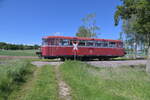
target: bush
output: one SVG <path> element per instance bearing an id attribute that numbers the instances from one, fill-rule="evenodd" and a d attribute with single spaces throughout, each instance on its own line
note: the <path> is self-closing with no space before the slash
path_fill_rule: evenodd
<path id="1" fill-rule="evenodd" d="M 6 64 L 1 64 L 0 67 L 0 100 L 1 100 L 2 97 L 3 99 L 3 100 L 7 99 L 7 97 L 13 90 L 15 88 L 20 84 L 24 82 L 25 82 L 26 78 L 26 75 L 31 74 L 33 71 L 33 67 L 30 63 L 29 61 L 23 60 L 11 60 L 6 62 L 4 63 Z"/>

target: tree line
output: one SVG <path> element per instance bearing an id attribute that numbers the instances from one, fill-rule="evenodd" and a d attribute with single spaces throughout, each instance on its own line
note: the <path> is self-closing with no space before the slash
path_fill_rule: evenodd
<path id="1" fill-rule="evenodd" d="M 121 20 L 122 22 L 122 33 L 121 31 L 120 35 L 124 34 L 125 35 L 125 39 L 124 41 L 126 45 L 126 49 L 128 50 L 132 50 L 135 56 L 134 55 L 135 59 L 137 54 L 137 49 L 139 49 L 139 48 L 146 54 L 148 54 L 148 48 L 150 48 L 150 1 L 148 0 L 119 0 L 123 3 L 122 4 L 117 6 L 117 9 L 114 15 L 114 19 L 116 27 L 118 25 Z"/>
<path id="2" fill-rule="evenodd" d="M 117 9 L 114 16 L 115 23 L 116 27 L 118 25 L 120 20 L 123 22 L 123 26 L 122 24 L 123 30 L 123 34 L 124 32 L 127 38 L 128 43 L 129 41 L 133 43 L 135 45 L 133 45 L 135 49 L 134 50 L 136 51 L 134 51 L 136 54 L 137 46 L 139 45 L 143 45 L 141 46 L 146 47 L 146 50 L 149 51 L 148 56 L 148 58 L 146 70 L 148 72 L 150 72 L 150 0 L 119 0 L 123 3 L 121 5 L 117 6 Z"/>
<path id="3" fill-rule="evenodd" d="M 40 46 L 38 45 L 29 45 L 17 44 L 13 44 L 2 42 L 0 42 L 0 49 L 3 50 L 26 50 L 39 49 Z"/>

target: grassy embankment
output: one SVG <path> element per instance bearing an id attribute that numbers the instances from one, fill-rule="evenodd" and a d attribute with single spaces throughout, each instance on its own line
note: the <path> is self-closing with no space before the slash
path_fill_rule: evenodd
<path id="1" fill-rule="evenodd" d="M 145 73 L 144 68 L 138 68 L 140 67 L 134 68 L 129 67 L 113 68 L 96 68 L 81 62 L 75 61 L 66 61 L 62 66 L 61 64 L 60 70 L 66 83 L 68 83 L 71 88 L 71 94 L 73 98 L 73 100 L 149 100 L 150 96 L 150 77 L 149 75 Z M 3 62 L 0 66 L 0 100 L 58 100 L 58 85 L 53 67 L 48 65 L 40 68 L 37 68 L 33 75 L 31 75 L 33 71 L 34 67 L 28 62 L 24 60 L 12 60 L 10 61 L 3 61 Z M 26 75 L 30 73 L 31 76 Z"/>
<path id="2" fill-rule="evenodd" d="M 1 60 L 0 63 L 0 100 L 57 100 L 58 94 L 57 84 L 57 80 L 55 79 L 55 75 L 53 67 L 49 66 L 45 66 L 40 68 L 37 68 L 31 64 L 29 60 L 6 60 L 8 61 Z"/>
<path id="3" fill-rule="evenodd" d="M 66 61 L 60 68 L 61 72 L 63 75 L 64 79 L 70 86 L 72 90 L 72 92 L 73 100 L 149 100 L 150 96 L 150 76 L 145 73 L 144 68 L 133 68 L 129 67 L 111 68 L 94 68 L 89 65 L 86 64 L 81 62 L 71 61 Z"/>
<path id="4" fill-rule="evenodd" d="M 13 90 L 17 89 L 20 85 L 26 81 L 28 75 L 31 75 L 34 69 L 34 66 L 30 64 L 30 62 L 26 60 L 6 60 L 8 61 L 1 60 L 0 63 L 0 100 L 7 100 L 8 96 L 12 93 Z"/>
<path id="5" fill-rule="evenodd" d="M 36 56 L 36 53 L 35 55 L 36 51 L 39 51 L 37 50 L 0 50 L 0 55 L 3 56 L 1 55 L 6 56 Z"/>
<path id="6" fill-rule="evenodd" d="M 43 66 L 45 67 L 37 68 L 37 70 L 35 72 L 33 77 L 29 79 L 27 83 L 24 84 L 21 88 L 21 90 L 17 91 L 14 92 L 10 95 L 9 100 L 58 100 L 58 95 L 57 82 L 55 78 L 55 75 L 54 70 L 52 66 Z"/>

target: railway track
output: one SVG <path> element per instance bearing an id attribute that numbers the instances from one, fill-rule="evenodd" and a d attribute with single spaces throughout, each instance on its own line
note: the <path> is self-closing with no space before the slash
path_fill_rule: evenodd
<path id="1" fill-rule="evenodd" d="M 99 67 L 115 67 L 126 66 L 139 65 L 145 65 L 147 61 L 148 60 L 126 60 L 122 61 L 90 61 L 85 63 L 87 63 L 94 66 Z"/>
<path id="2" fill-rule="evenodd" d="M 96 67 L 113 67 L 126 66 L 139 65 L 142 64 L 140 65 L 145 65 L 147 61 L 148 60 L 126 60 L 120 61 L 122 60 L 117 60 L 113 61 L 114 60 L 110 61 L 85 61 L 85 63 L 92 65 Z M 38 59 L 38 57 L 30 56 L 0 56 L 0 59 L 20 59 L 24 58 L 28 59 L 33 58 Z M 34 64 L 35 64 L 40 67 L 41 66 L 45 65 L 46 64 L 55 65 L 59 65 L 63 63 L 63 62 L 56 61 L 50 62 L 35 61 Z"/>
<path id="3" fill-rule="evenodd" d="M 96 67 L 115 67 L 126 66 L 130 66 L 134 65 L 132 66 L 137 65 L 145 65 L 147 61 L 145 60 L 127 60 L 123 61 L 86 61 L 85 63 L 92 65 Z M 53 62 L 45 62 L 39 61 L 35 61 L 31 63 L 39 67 L 45 65 L 49 64 L 52 65 L 59 65 L 64 63 L 62 62 L 55 61 Z"/>

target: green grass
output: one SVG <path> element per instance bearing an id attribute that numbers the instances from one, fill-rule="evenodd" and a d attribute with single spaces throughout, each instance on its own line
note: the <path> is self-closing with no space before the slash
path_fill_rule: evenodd
<path id="1" fill-rule="evenodd" d="M 84 63 L 76 61 L 66 61 L 60 68 L 61 72 L 63 75 L 64 79 L 70 86 L 72 90 L 72 92 L 73 100 L 149 100 L 150 98 L 150 77 L 149 75 L 145 73 L 144 68 L 138 68 L 140 67 L 134 68 L 129 67 L 111 68 L 95 68 L 90 65 L 88 65 Z"/>
<path id="2" fill-rule="evenodd" d="M 0 100 L 7 100 L 8 96 L 12 93 L 11 92 L 17 88 L 18 88 L 18 86 L 26 81 L 27 77 L 27 75 L 31 74 L 33 72 L 34 68 L 30 63 L 29 61 L 25 60 L 9 60 L 5 61 L 1 60 L 0 63 L 1 61 L 0 68 Z"/>
<path id="3" fill-rule="evenodd" d="M 35 52 L 39 50 L 0 50 L 0 55 L 7 56 L 36 56 Z"/>
<path id="4" fill-rule="evenodd" d="M 23 85 L 20 91 L 17 91 L 12 94 L 9 98 L 11 98 L 8 100 L 58 100 L 58 95 L 57 82 L 55 78 L 54 68 L 51 66 L 43 66 L 45 67 L 38 68 L 36 72 L 35 72 L 33 77 L 28 80 L 28 82 Z"/>

